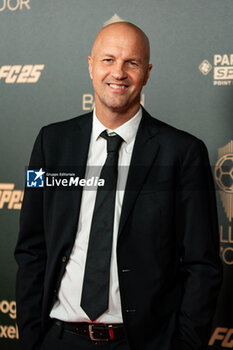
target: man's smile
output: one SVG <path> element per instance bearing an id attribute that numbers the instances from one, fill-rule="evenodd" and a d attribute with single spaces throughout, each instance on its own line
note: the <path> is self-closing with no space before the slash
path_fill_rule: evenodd
<path id="1" fill-rule="evenodd" d="M 107 84 L 112 90 L 117 91 L 122 91 L 127 89 L 128 87 L 128 85 L 124 84 L 123 84 L 107 83 Z"/>

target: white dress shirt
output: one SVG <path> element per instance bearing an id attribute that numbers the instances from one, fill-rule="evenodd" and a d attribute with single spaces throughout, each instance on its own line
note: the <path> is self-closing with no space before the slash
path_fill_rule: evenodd
<path id="1" fill-rule="evenodd" d="M 123 171 L 118 171 L 118 178 L 115 205 L 113 236 L 110 272 L 109 301 L 109 308 L 94 322 L 101 323 L 123 323 L 122 317 L 119 286 L 117 264 L 116 250 L 118 230 L 125 187 L 134 144 L 137 131 L 142 115 L 142 110 L 140 106 L 139 112 L 128 121 L 119 127 L 113 130 L 107 129 L 97 118 L 94 109 L 93 116 L 93 124 L 86 169 L 85 179 L 100 175 L 101 169 L 104 164 L 107 157 L 107 143 L 105 139 L 99 136 L 106 128 L 108 133 L 115 132 L 124 139 L 119 151 L 119 156 L 118 165 L 123 167 Z M 62 279 L 58 295 L 58 299 L 51 310 L 50 317 L 69 322 L 91 322 L 91 321 L 80 305 L 87 252 L 90 230 L 96 195 L 96 190 L 92 190 L 84 188 L 82 196 L 78 227 L 76 238 L 64 275 Z"/>

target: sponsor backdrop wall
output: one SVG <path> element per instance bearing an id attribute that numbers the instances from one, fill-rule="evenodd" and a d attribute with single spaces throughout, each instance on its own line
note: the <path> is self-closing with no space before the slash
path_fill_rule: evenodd
<path id="1" fill-rule="evenodd" d="M 1 129 L 0 217 L 0 346 L 2 350 L 19 349 L 18 331 L 16 323 L 15 290 L 16 264 L 13 257 L 13 253 L 18 233 L 18 221 L 23 195 L 25 171 L 34 140 L 41 127 L 49 123 L 74 117 L 91 110 L 93 106 L 93 92 L 88 73 L 87 57 L 89 53 L 96 33 L 107 20 L 117 15 L 140 26 L 149 36 L 151 43 L 151 61 L 153 65 L 150 81 L 143 91 L 142 102 L 151 114 L 164 121 L 189 132 L 204 140 L 208 148 L 215 178 L 218 204 L 221 247 L 220 253 L 222 257 L 224 268 L 224 281 L 209 343 L 209 349 L 226 349 L 233 348 L 233 217 L 233 82 L 233 49 L 232 45 L 233 31 L 232 21 L 233 11 L 233 0 L 147 0 L 143 1 L 135 0 L 119 1 L 105 0 L 50 0 L 46 1 L 26 0 L 0 0 L 0 113 Z"/>

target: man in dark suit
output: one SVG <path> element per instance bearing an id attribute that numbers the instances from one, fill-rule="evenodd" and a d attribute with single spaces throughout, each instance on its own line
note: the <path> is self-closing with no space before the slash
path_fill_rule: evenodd
<path id="1" fill-rule="evenodd" d="M 111 182 L 112 190 L 90 190 L 26 189 L 20 220 L 20 232 L 15 254 L 19 267 L 17 279 L 17 308 L 19 329 L 23 350 L 77 349 L 162 350 L 206 350 L 211 325 L 221 281 L 221 266 L 219 256 L 218 228 L 214 187 L 206 148 L 202 141 L 187 133 L 176 129 L 150 116 L 140 105 L 140 92 L 147 81 L 152 67 L 149 63 L 149 40 L 138 27 L 126 22 L 118 22 L 104 27 L 97 35 L 89 61 L 89 69 L 95 93 L 95 109 L 93 113 L 42 128 L 35 143 L 30 162 L 30 169 L 61 170 L 65 166 L 77 169 L 76 174 L 80 178 L 89 177 L 91 166 L 100 166 L 99 175 Z M 111 163 L 110 177 L 104 172 Z M 117 180 L 116 176 L 116 163 L 119 169 Z"/>

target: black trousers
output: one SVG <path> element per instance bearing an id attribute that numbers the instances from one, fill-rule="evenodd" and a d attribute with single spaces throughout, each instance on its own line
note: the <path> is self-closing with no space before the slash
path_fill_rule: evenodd
<path id="1" fill-rule="evenodd" d="M 129 346 L 127 342 L 126 338 L 116 339 L 118 340 L 102 341 L 93 341 L 87 337 L 75 334 L 62 329 L 61 327 L 54 324 L 50 329 L 46 335 L 41 345 L 40 350 L 100 350 L 130 350 Z"/>

